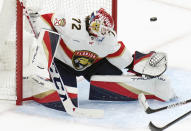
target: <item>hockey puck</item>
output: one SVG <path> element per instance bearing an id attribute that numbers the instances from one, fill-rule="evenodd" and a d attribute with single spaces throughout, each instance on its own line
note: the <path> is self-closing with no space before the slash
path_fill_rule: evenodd
<path id="1" fill-rule="evenodd" d="M 157 21 L 157 17 L 151 17 L 150 20 L 152 22 Z"/>

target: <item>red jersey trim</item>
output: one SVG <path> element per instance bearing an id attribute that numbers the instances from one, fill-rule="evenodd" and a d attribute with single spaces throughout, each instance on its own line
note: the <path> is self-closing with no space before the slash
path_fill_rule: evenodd
<path id="1" fill-rule="evenodd" d="M 63 40 L 62 38 L 60 41 L 60 44 L 66 55 L 72 60 L 74 52 L 70 49 L 69 49 Z M 102 58 L 97 57 L 97 58 L 94 63 L 95 63 L 101 60 Z"/>
<path id="2" fill-rule="evenodd" d="M 60 41 L 60 44 L 66 55 L 71 59 L 72 59 L 74 52 L 68 48 L 64 41 L 63 40 L 62 38 Z"/>
<path id="3" fill-rule="evenodd" d="M 106 57 L 108 58 L 112 58 L 117 57 L 121 55 L 125 49 L 125 46 L 122 41 L 120 41 L 117 43 L 121 45 L 120 49 L 116 52 L 112 54 L 110 54 Z"/>

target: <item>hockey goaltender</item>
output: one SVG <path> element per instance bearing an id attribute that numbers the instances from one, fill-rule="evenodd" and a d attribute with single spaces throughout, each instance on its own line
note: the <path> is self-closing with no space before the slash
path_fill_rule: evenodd
<path id="1" fill-rule="evenodd" d="M 114 23 L 112 17 L 102 8 L 93 12 L 84 19 L 73 16 L 68 16 L 62 12 L 55 12 L 47 14 L 39 14 L 35 11 L 30 11 L 29 13 L 33 26 L 33 28 L 38 35 L 39 44 L 42 44 L 44 52 L 46 54 L 48 66 L 47 67 L 50 74 L 50 80 L 53 86 L 53 89 L 40 92 L 33 96 L 34 100 L 48 107 L 59 110 L 66 111 L 70 114 L 78 109 L 78 99 L 77 76 L 83 76 L 88 81 L 90 82 L 90 86 L 89 99 L 92 100 L 119 101 L 128 101 L 137 100 L 138 94 L 143 93 L 147 99 L 155 99 L 161 101 L 168 101 L 176 96 L 173 90 L 170 86 L 170 82 L 164 74 L 167 68 L 167 57 L 165 53 L 152 51 L 147 53 L 137 52 L 136 50 L 134 54 L 130 54 L 130 51 L 126 48 L 124 43 L 120 41 L 117 41 L 117 36 L 114 30 Z"/>

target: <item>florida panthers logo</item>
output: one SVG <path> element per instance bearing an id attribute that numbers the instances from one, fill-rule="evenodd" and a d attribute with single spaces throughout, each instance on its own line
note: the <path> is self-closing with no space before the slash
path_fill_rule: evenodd
<path id="1" fill-rule="evenodd" d="M 98 55 L 92 52 L 84 50 L 80 50 L 82 51 L 75 51 L 73 56 L 72 59 L 73 65 L 75 68 L 75 69 L 80 71 L 83 70 L 88 67 L 92 65 L 92 63 L 94 63 L 98 56 Z"/>

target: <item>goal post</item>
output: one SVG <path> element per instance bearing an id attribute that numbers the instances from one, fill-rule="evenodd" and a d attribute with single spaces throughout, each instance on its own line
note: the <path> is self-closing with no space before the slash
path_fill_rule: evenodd
<path id="1" fill-rule="evenodd" d="M 3 0 L 3 4 L 0 10 L 0 16 L 2 19 L 0 22 L 0 37 L 2 37 L 0 43 L 0 71 L 5 73 L 0 73 L 0 99 L 12 100 L 16 100 L 16 105 L 22 105 L 23 100 L 27 99 L 25 95 L 26 91 L 23 78 L 25 75 L 26 77 L 28 72 L 32 72 L 29 67 L 31 67 L 32 62 L 31 58 L 34 53 L 34 49 L 31 49 L 35 42 L 35 36 L 32 31 L 30 32 L 26 27 L 31 29 L 30 24 L 25 21 L 27 21 L 25 9 L 33 9 L 39 11 L 39 14 L 52 13 L 56 12 L 58 10 L 62 9 L 64 13 L 79 16 L 84 19 L 88 15 L 93 11 L 102 8 L 106 9 L 112 16 L 115 24 L 114 28 L 117 32 L 117 0 Z M 35 72 L 31 73 L 35 75 Z M 6 78 L 4 75 L 2 74 L 6 74 Z"/>
<path id="2" fill-rule="evenodd" d="M 114 29 L 117 33 L 117 11 L 118 13 L 117 8 L 118 3 L 117 5 L 117 0 L 112 0 L 112 16 L 114 20 Z"/>
<path id="3" fill-rule="evenodd" d="M 19 0 L 16 0 L 16 5 L 17 9 L 16 14 L 17 12 L 16 19 L 16 94 L 17 96 L 16 105 L 20 105 L 22 104 L 23 94 L 23 9 L 22 5 Z"/>

